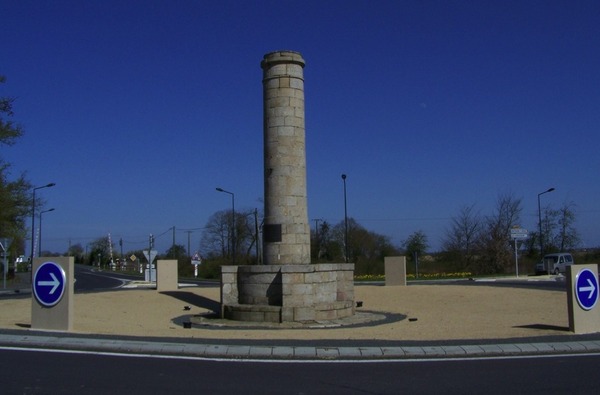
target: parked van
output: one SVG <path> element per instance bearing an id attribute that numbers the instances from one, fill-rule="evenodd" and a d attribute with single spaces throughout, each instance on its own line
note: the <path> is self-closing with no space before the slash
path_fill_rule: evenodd
<path id="1" fill-rule="evenodd" d="M 536 264 L 536 274 L 554 274 L 565 273 L 567 266 L 574 264 L 574 260 L 571 254 L 567 253 L 554 253 L 545 255 L 541 263 Z"/>

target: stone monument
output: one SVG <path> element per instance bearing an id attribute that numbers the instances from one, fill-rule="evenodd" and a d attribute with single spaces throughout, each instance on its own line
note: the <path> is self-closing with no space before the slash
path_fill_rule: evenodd
<path id="1" fill-rule="evenodd" d="M 303 70 L 306 63 L 300 53 L 292 51 L 277 51 L 265 55 L 261 63 L 263 75 L 264 125 L 264 192 L 263 265 L 223 266 L 221 270 L 221 316 L 228 319 L 246 321 L 301 322 L 338 319 L 354 314 L 353 264 L 310 264 L 310 229 L 307 210 L 304 80 Z"/>
<path id="2" fill-rule="evenodd" d="M 304 86 L 303 69 L 306 63 L 299 53 L 287 51 L 267 54 L 261 63 L 263 72 L 264 124 L 264 202 L 263 257 L 265 264 L 295 263 L 300 264 L 310 263 L 310 231 L 307 210 L 306 175 Z"/>

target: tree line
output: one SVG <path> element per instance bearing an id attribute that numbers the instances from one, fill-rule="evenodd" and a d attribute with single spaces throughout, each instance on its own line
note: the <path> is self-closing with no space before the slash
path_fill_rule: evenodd
<path id="1" fill-rule="evenodd" d="M 25 250 L 25 242 L 27 234 L 25 225 L 27 216 L 31 215 L 32 203 L 31 193 L 32 185 L 26 178 L 24 173 L 16 175 L 11 174 L 11 165 L 0 156 L 0 238 L 7 238 L 12 240 L 9 246 L 8 254 L 13 257 L 17 256 Z M 0 99 L 0 147 L 12 147 L 24 133 L 23 127 L 13 120 L 13 105 L 16 98 L 3 96 Z M 43 206 L 43 199 L 36 199 L 36 206 Z M 0 74 L 0 85 L 6 82 L 6 78 Z"/>
<path id="2" fill-rule="evenodd" d="M 473 205 L 465 206 L 461 208 L 456 216 L 452 218 L 443 243 L 442 254 L 444 260 L 453 264 L 456 270 L 468 270 L 478 273 L 486 274 L 510 272 L 514 261 L 514 247 L 515 240 L 510 239 L 510 229 L 519 227 L 521 223 L 522 207 L 522 199 L 516 198 L 512 193 L 498 196 L 494 212 L 486 217 Z M 580 238 L 575 226 L 575 203 L 566 201 L 559 209 L 553 209 L 549 206 L 544 207 L 542 211 L 541 231 L 535 230 L 528 233 L 529 237 L 518 248 L 524 251 L 524 255 L 530 258 L 540 258 L 543 253 L 574 250 L 580 243 Z M 539 245 L 544 245 L 544 252 L 538 249 Z"/>

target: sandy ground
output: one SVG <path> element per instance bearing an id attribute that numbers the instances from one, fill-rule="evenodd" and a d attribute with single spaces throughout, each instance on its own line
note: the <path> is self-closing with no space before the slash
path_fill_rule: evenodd
<path id="1" fill-rule="evenodd" d="M 122 290 L 111 292 L 80 294 L 74 296 L 73 333 L 213 339 L 295 339 L 302 340 L 321 339 L 344 340 L 352 339 L 416 341 L 420 340 L 501 339 L 548 335 L 569 335 L 566 292 L 484 286 L 438 285 L 387 286 L 360 285 L 355 287 L 355 300 L 363 302 L 363 306 L 356 311 L 388 313 L 405 315 L 406 319 L 356 327 L 298 329 L 269 328 L 209 327 L 195 326 L 190 329 L 183 328 L 182 323 L 189 320 L 190 316 L 209 312 L 219 304 L 219 288 L 181 288 L 175 292 L 166 294 L 150 289 Z M 31 320 L 31 299 L 0 298 L 0 328 L 28 330 Z"/>

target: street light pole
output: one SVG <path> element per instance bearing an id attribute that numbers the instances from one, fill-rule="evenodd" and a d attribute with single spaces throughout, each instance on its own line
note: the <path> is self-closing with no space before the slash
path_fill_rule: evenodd
<path id="1" fill-rule="evenodd" d="M 537 196 L 538 202 L 538 210 L 539 230 L 539 237 L 540 253 L 542 259 L 544 255 L 543 246 L 543 235 L 542 230 L 541 213 L 540 196 L 546 193 L 552 192 L 556 189 L 552 187 L 545 191 L 540 193 L 539 192 Z"/>
<path id="2" fill-rule="evenodd" d="M 38 257 L 41 256 L 41 249 L 42 243 L 41 245 L 42 233 L 42 214 L 48 212 L 55 211 L 55 208 L 50 208 L 52 209 L 45 210 L 40 212 L 39 217 L 40 215 L 40 223 L 39 227 L 40 227 L 39 233 L 38 244 Z"/>
<path id="3" fill-rule="evenodd" d="M 234 266 L 236 262 L 236 250 L 235 229 L 235 202 L 234 193 L 223 189 L 221 188 L 216 188 L 217 191 L 222 192 L 228 194 L 230 194 L 232 198 L 232 227 L 231 231 L 232 249 L 232 262 Z"/>
<path id="4" fill-rule="evenodd" d="M 33 188 L 32 201 L 32 229 L 31 246 L 30 263 L 33 264 L 34 253 L 35 237 L 35 194 L 36 190 L 46 188 L 52 187 L 56 185 L 55 183 L 49 183 L 49 184 L 42 186 Z"/>
<path id="5" fill-rule="evenodd" d="M 343 181 L 344 193 L 344 214 L 345 234 L 344 238 L 345 246 L 345 261 L 347 264 L 349 260 L 348 253 L 348 229 L 347 208 L 347 204 L 346 183 L 346 178 L 347 178 L 346 174 L 342 174 L 341 177 Z"/>

